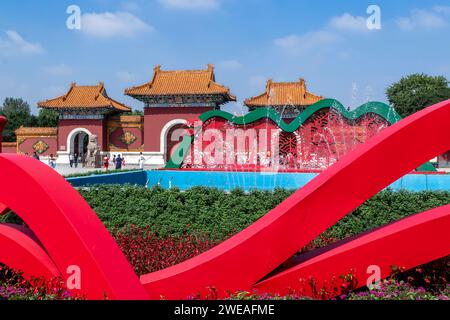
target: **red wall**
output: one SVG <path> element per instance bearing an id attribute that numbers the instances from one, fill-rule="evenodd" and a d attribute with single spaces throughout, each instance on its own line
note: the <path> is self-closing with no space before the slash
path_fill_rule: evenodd
<path id="1" fill-rule="evenodd" d="M 137 150 L 142 148 L 143 142 L 143 133 L 141 129 L 140 128 L 132 127 L 128 127 L 124 126 L 126 127 L 119 127 L 115 129 L 110 134 L 109 140 L 111 144 L 115 147 L 119 149 L 126 150 Z M 125 132 L 129 132 L 133 134 L 136 138 L 136 139 L 132 144 L 128 145 L 121 141 L 120 138 Z"/>
<path id="2" fill-rule="evenodd" d="M 5 143 L 3 143 L 1 148 L 0 151 L 0 152 L 5 153 L 14 153 L 14 155 L 17 151 L 15 143 L 14 146 L 10 146 Z"/>
<path id="3" fill-rule="evenodd" d="M 163 127 L 170 121 L 176 119 L 184 119 L 186 120 L 196 118 L 205 112 L 215 109 L 211 107 L 145 107 L 144 126 L 144 130 L 145 152 L 160 152 L 160 137 Z"/>
<path id="4" fill-rule="evenodd" d="M 102 151 L 106 149 L 105 120 L 96 120 L 74 119 L 69 120 L 59 120 L 58 139 L 59 143 L 58 150 L 61 151 L 67 151 L 67 140 L 69 133 L 73 130 L 77 128 L 84 128 L 88 130 L 93 134 L 97 135 L 99 144 Z"/>
<path id="5" fill-rule="evenodd" d="M 48 149 L 43 153 L 41 154 L 37 153 L 41 156 L 48 156 L 51 154 L 56 155 L 57 151 L 57 140 L 55 136 L 54 138 L 48 137 L 31 137 L 33 138 L 28 138 L 19 145 L 19 153 L 23 154 L 27 153 L 31 156 L 34 152 L 33 145 L 40 140 L 44 142 L 49 146 Z"/>

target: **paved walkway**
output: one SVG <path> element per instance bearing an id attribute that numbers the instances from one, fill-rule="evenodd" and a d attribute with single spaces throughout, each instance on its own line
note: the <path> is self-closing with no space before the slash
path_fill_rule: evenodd
<path id="1" fill-rule="evenodd" d="M 80 165 L 78 168 L 72 167 L 71 169 L 70 165 L 58 165 L 55 169 L 57 172 L 64 176 L 72 174 L 78 174 L 87 173 L 93 171 L 100 171 L 98 170 L 104 171 L 104 169 L 102 168 L 82 168 Z M 123 169 L 127 170 L 134 169 L 138 169 L 140 168 L 136 165 L 128 165 Z M 156 169 L 156 167 L 146 166 L 145 169 L 146 170 Z M 110 167 L 110 169 L 114 170 L 115 169 Z"/>

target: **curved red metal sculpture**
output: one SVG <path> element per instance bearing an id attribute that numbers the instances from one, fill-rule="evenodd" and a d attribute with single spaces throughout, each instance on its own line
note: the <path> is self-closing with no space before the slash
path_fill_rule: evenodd
<path id="1" fill-rule="evenodd" d="M 425 109 L 391 126 L 346 156 L 248 228 L 216 247 L 194 258 L 168 269 L 142 276 L 141 285 L 120 250 L 92 210 L 75 190 L 61 177 L 51 169 L 35 160 L 15 155 L 0 155 L 0 180 L 9 182 L 0 184 L 0 202 L 21 216 L 34 232 L 63 277 L 68 278 L 67 266 L 78 265 L 82 273 L 81 291 L 89 298 L 102 298 L 105 293 L 111 299 L 158 299 L 162 296 L 171 299 L 182 299 L 194 293 L 207 293 L 207 287 L 214 286 L 222 297 L 228 291 L 256 289 L 283 293 L 285 289 L 302 289 L 299 278 L 314 276 L 320 283 L 356 267 L 358 276 L 363 277 L 368 265 L 375 264 L 381 266 L 383 277 L 388 274 L 387 266 L 394 264 L 409 268 L 449 254 L 450 235 L 445 231 L 450 225 L 450 211 L 448 205 L 400 221 L 340 245 L 324 253 L 320 252 L 290 269 L 274 275 L 273 271 L 301 248 L 377 192 L 426 161 L 450 149 L 450 133 L 448 129 L 450 116 L 450 99 Z M 36 275 L 44 275 L 30 266 L 26 272 Z M 12 258 L 11 265 L 21 265 Z M 28 201 L 22 201 L 25 193 Z"/>
<path id="2" fill-rule="evenodd" d="M 2 151 L 2 134 L 4 127 L 5 126 L 7 122 L 5 117 L 0 116 L 0 154 Z"/>

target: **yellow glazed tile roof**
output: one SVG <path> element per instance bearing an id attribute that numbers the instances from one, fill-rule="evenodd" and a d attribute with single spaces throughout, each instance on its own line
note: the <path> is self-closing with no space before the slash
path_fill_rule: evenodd
<path id="1" fill-rule="evenodd" d="M 288 105 L 299 106 L 305 106 L 313 104 L 323 99 L 323 97 L 311 93 L 307 91 L 304 79 L 301 79 L 297 82 L 272 82 L 272 80 L 268 80 L 265 92 L 257 96 L 245 100 L 244 104 L 249 107 L 268 106 L 284 106 Z"/>
<path id="2" fill-rule="evenodd" d="M 69 90 L 65 95 L 38 103 L 38 106 L 42 108 L 60 109 L 81 108 L 93 109 L 98 108 L 110 108 L 119 111 L 131 111 L 131 108 L 108 97 L 103 83 L 100 82 L 98 85 L 90 86 L 79 86 L 75 83 L 72 84 Z"/>
<path id="3" fill-rule="evenodd" d="M 235 101 L 236 99 L 230 92 L 229 88 L 226 87 L 215 82 L 214 67 L 210 64 L 206 70 L 179 70 L 171 71 L 161 70 L 159 65 L 154 68 L 154 74 L 151 81 L 142 85 L 133 87 L 125 90 L 125 95 L 136 96 L 151 96 L 174 95 L 189 95 L 218 94 L 227 96 L 229 101 Z"/>

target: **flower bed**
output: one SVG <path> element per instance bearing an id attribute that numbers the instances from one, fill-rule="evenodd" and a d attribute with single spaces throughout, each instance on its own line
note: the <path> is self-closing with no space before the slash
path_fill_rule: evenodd
<path id="1" fill-rule="evenodd" d="M 25 280 L 20 272 L 12 270 L 0 264 L 0 300 L 68 300 L 77 299 L 77 297 L 73 297 L 67 289 L 65 288 L 64 281 L 60 279 L 54 279 L 50 281 L 45 281 L 38 279 Z"/>
<path id="2" fill-rule="evenodd" d="M 94 209 L 110 231 L 138 275 L 163 269 L 191 258 L 211 248 L 256 220 L 290 195 L 290 191 L 283 190 L 267 191 L 257 191 L 246 194 L 238 189 L 228 194 L 216 189 L 196 188 L 183 192 L 176 189 L 166 190 L 159 188 L 149 189 L 132 186 L 97 186 L 89 189 L 83 189 L 79 191 Z M 407 216 L 411 214 L 449 203 L 450 192 L 393 192 L 388 190 L 382 192 L 365 203 L 305 247 L 301 251 L 306 252 Z M 348 274 L 349 283 L 346 294 L 336 298 L 344 300 L 419 299 L 449 299 L 449 257 L 406 272 L 400 268 L 394 270 L 394 276 L 383 283 L 381 289 L 372 291 L 365 289 L 352 292 L 352 278 Z M 73 299 L 58 280 L 49 283 L 35 281 L 25 281 L 20 275 L 5 268 L 0 268 L 0 299 Z M 279 297 L 268 294 L 259 294 L 252 292 L 239 292 L 230 295 L 229 299 L 305 299 L 300 293 Z M 335 298 L 332 292 L 317 291 L 316 299 L 326 299 Z M 11 222 L 20 223 L 20 219 L 12 214 L 0 218 L 0 222 Z M 216 295 L 212 287 L 210 294 L 204 297 L 192 296 L 186 299 L 215 299 Z"/>

